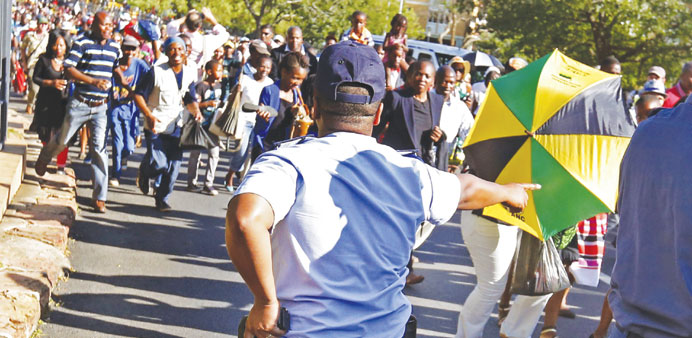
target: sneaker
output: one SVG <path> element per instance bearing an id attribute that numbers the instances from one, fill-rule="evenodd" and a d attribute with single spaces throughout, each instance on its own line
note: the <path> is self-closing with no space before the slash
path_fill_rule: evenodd
<path id="1" fill-rule="evenodd" d="M 196 185 L 187 184 L 189 185 L 186 188 L 187 191 L 192 192 L 201 192 L 202 190 L 202 188 Z"/>
<path id="2" fill-rule="evenodd" d="M 216 196 L 218 193 L 218 191 L 214 188 L 210 186 L 206 186 L 206 184 L 203 189 L 203 192 L 207 194 L 212 196 Z"/>
<path id="3" fill-rule="evenodd" d="M 136 184 L 144 195 L 148 195 L 150 187 L 149 184 L 149 179 L 143 175 L 142 171 L 140 170 L 136 179 Z"/>
<path id="4" fill-rule="evenodd" d="M 234 187 L 231 185 L 225 185 L 225 188 L 228 192 L 233 193 L 234 191 Z"/>
<path id="5" fill-rule="evenodd" d="M 91 164 L 92 162 L 92 158 L 90 153 L 88 154 L 87 154 L 83 161 L 84 164 Z"/>
<path id="6" fill-rule="evenodd" d="M 156 207 L 158 211 L 163 212 L 168 212 L 172 211 L 172 208 L 167 202 L 163 201 L 157 201 L 156 203 Z"/>
<path id="7" fill-rule="evenodd" d="M 126 171 L 128 167 L 128 162 L 127 157 L 124 157 L 121 161 L 121 169 L 122 171 Z"/>
<path id="8" fill-rule="evenodd" d="M 65 171 L 65 167 L 58 167 L 56 173 L 60 175 L 66 175 Z"/>
<path id="9" fill-rule="evenodd" d="M 109 182 L 110 186 L 115 187 L 119 187 L 119 180 L 117 178 L 113 178 L 109 180 Z"/>

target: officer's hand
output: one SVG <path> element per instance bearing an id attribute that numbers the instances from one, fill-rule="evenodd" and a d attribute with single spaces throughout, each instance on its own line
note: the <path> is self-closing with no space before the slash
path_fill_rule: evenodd
<path id="1" fill-rule="evenodd" d="M 530 184 L 510 183 L 503 186 L 506 190 L 507 195 L 506 202 L 511 208 L 515 208 L 519 211 L 523 210 L 526 206 L 528 202 L 528 195 L 526 191 L 533 190 L 537 190 L 541 189 L 541 184 Z"/>
<path id="2" fill-rule="evenodd" d="M 243 338 L 251 338 L 282 337 L 286 332 L 277 328 L 277 323 L 279 312 L 279 303 L 277 302 L 266 304 L 255 302 L 249 314 L 246 324 L 245 334 Z"/>

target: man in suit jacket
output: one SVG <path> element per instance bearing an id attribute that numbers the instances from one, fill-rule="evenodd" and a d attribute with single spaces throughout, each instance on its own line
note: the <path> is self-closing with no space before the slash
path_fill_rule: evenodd
<path id="1" fill-rule="evenodd" d="M 406 80 L 403 88 L 392 91 L 388 91 L 383 102 L 384 108 L 380 125 L 373 131 L 376 137 L 384 132 L 382 143 L 388 145 L 397 150 L 415 149 L 426 163 L 441 170 L 447 171 L 447 156 L 439 156 L 446 153 L 446 137 L 439 126 L 441 113 L 445 97 L 429 89 L 433 88 L 435 71 L 433 64 L 428 61 L 417 61 L 411 65 L 407 73 Z"/>
<path id="2" fill-rule="evenodd" d="M 303 43 L 303 37 L 301 28 L 297 26 L 291 26 L 287 31 L 286 42 L 278 47 L 271 50 L 271 56 L 273 60 L 273 66 L 269 76 L 275 81 L 279 79 L 279 65 L 283 57 L 290 52 L 299 52 L 309 58 L 310 64 L 308 76 L 316 73 L 318 61 L 316 56 L 308 50 L 310 48 Z"/>

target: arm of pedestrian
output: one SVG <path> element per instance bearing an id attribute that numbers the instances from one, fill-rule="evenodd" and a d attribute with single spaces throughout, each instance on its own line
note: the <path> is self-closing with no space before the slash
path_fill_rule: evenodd
<path id="1" fill-rule="evenodd" d="M 478 209 L 500 203 L 505 203 L 511 207 L 521 210 L 526 207 L 528 200 L 528 196 L 527 191 L 537 190 L 542 187 L 538 184 L 531 184 L 513 183 L 502 185 L 487 181 L 470 174 L 458 174 L 457 176 L 461 185 L 461 192 L 458 207 L 460 209 Z"/>
<path id="2" fill-rule="evenodd" d="M 66 67 L 65 70 L 66 75 L 69 79 L 77 81 L 91 85 L 96 87 L 102 90 L 107 90 L 110 86 L 110 81 L 103 79 L 97 79 L 87 75 L 73 67 Z"/>
<path id="3" fill-rule="evenodd" d="M 185 105 L 187 109 L 195 119 L 195 120 L 199 122 L 203 121 L 203 116 L 199 108 L 199 103 L 195 102 L 192 102 Z M 207 101 L 210 102 L 214 102 L 212 101 Z"/>
<path id="4" fill-rule="evenodd" d="M 435 126 L 432 131 L 430 135 L 431 140 L 436 143 L 439 142 L 442 137 L 443 137 L 444 133 L 440 128 L 439 126 Z"/>
<path id="5" fill-rule="evenodd" d="M 115 67 L 113 70 L 113 77 L 115 80 L 116 84 L 117 84 L 128 91 L 129 92 L 133 92 L 134 90 L 126 80 L 126 78 L 119 67 Z"/>
<path id="6" fill-rule="evenodd" d="M 134 96 L 134 101 L 138 108 L 144 115 L 150 129 L 150 131 L 154 132 L 156 123 L 161 121 L 153 115 L 147 105 L 145 98 L 140 94 L 136 93 Z"/>
<path id="7" fill-rule="evenodd" d="M 204 7 L 201 9 L 201 13 L 204 15 L 204 19 L 208 21 L 212 26 L 216 26 L 218 23 L 216 19 L 211 11 L 208 7 Z"/>
<path id="8" fill-rule="evenodd" d="M 246 325 L 245 337 L 265 337 L 269 335 L 281 336 L 285 333 L 278 332 L 276 326 L 280 308 L 276 293 L 274 278 L 272 268 L 272 258 L 270 234 L 268 230 L 272 227 L 274 219 L 274 212 L 269 202 L 259 195 L 248 193 L 243 193 L 232 198 L 228 205 L 226 219 L 226 245 L 229 256 L 238 271 L 254 296 L 254 303 L 247 320 Z"/>

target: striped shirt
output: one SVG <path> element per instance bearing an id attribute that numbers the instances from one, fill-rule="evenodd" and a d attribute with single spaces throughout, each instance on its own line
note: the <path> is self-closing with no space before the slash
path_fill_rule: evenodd
<path id="1" fill-rule="evenodd" d="M 97 79 L 104 79 L 110 82 L 113 75 L 113 69 L 118 66 L 118 61 L 122 55 L 119 45 L 112 40 L 108 40 L 106 44 L 102 45 L 95 41 L 89 36 L 85 36 L 74 41 L 69 56 L 64 62 L 64 68 L 75 67 L 84 74 Z M 108 98 L 109 90 L 102 90 L 94 86 L 80 82 L 76 82 L 74 94 L 78 94 L 87 99 L 96 101 Z"/>

